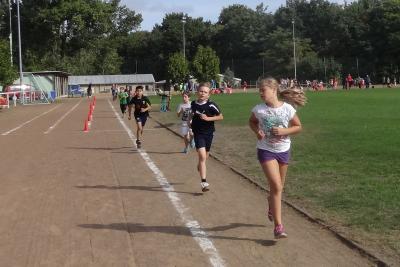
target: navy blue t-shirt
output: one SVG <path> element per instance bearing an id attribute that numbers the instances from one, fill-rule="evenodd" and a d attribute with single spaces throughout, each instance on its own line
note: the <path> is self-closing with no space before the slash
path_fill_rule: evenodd
<path id="1" fill-rule="evenodd" d="M 134 115 L 136 116 L 140 116 L 144 115 L 147 116 L 149 115 L 149 111 L 141 112 L 141 108 L 146 108 L 151 105 L 150 100 L 145 96 L 141 96 L 143 97 L 139 98 L 136 96 L 130 99 L 129 104 L 130 105 L 134 105 Z"/>
<path id="2" fill-rule="evenodd" d="M 192 123 L 191 127 L 194 133 L 197 134 L 210 134 L 214 132 L 215 131 L 214 122 L 215 121 L 207 121 L 203 120 L 200 118 L 200 114 L 204 114 L 208 116 L 209 117 L 217 116 L 221 113 L 219 108 L 216 103 L 213 102 L 209 100 L 208 99 L 206 103 L 200 104 L 195 101 L 191 101 L 191 108 L 193 116 L 192 119 Z"/>

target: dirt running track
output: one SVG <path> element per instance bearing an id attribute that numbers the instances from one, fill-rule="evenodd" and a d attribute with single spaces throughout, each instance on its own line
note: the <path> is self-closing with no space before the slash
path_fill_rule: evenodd
<path id="1" fill-rule="evenodd" d="M 0 112 L 0 266 L 240 266 L 374 266 L 372 262 L 345 246 L 330 233 L 309 222 L 288 207 L 284 207 L 284 220 L 289 235 L 289 239 L 274 241 L 272 231 L 272 224 L 265 218 L 266 198 L 264 193 L 216 161 L 210 159 L 208 169 L 211 191 L 202 195 L 196 170 L 196 155 L 193 151 L 187 155 L 180 153 L 182 146 L 179 138 L 149 119 L 142 150 L 138 151 L 122 122 L 133 129 L 133 121 L 119 119 L 107 98 L 98 96 L 93 117 L 93 122 L 89 133 L 83 133 L 83 123 L 89 108 L 89 101 L 85 99 L 64 99 L 58 104 L 20 107 Z"/>

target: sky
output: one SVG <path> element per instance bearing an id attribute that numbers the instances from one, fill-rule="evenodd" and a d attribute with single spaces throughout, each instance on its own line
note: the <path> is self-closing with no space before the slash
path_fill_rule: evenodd
<path id="1" fill-rule="evenodd" d="M 243 4 L 253 9 L 261 3 L 268 7 L 267 11 L 273 13 L 281 6 L 285 4 L 286 0 L 269 0 L 265 1 L 259 0 L 121 0 L 121 4 L 125 5 L 130 9 L 142 15 L 143 20 L 141 24 L 141 30 L 151 31 L 155 24 L 161 24 L 165 14 L 175 12 L 177 13 L 182 12 L 188 14 L 188 16 L 196 18 L 201 17 L 214 23 L 217 22 L 219 14 L 223 8 L 235 4 Z M 344 0 L 332 0 L 329 2 L 333 2 L 343 4 Z"/>

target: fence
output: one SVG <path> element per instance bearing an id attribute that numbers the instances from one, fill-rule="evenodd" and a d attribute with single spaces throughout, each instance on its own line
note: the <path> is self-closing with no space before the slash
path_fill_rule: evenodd
<path id="1" fill-rule="evenodd" d="M 0 93 L 0 108 L 9 108 L 10 106 L 10 94 L 8 93 Z"/>

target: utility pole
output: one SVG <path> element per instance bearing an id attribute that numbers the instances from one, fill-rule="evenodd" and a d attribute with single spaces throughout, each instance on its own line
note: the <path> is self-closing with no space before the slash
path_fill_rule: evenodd
<path id="1" fill-rule="evenodd" d="M 9 0 L 9 34 L 10 50 L 10 59 L 11 67 L 13 64 L 13 55 L 12 50 L 13 52 L 12 47 L 12 11 L 11 0 Z"/>
<path id="2" fill-rule="evenodd" d="M 356 78 L 360 77 L 359 72 L 359 66 L 358 57 L 356 57 L 356 61 L 357 73 L 358 77 Z"/>
<path id="3" fill-rule="evenodd" d="M 182 18 L 182 26 L 183 42 L 183 55 L 184 59 L 186 59 L 185 50 L 186 50 L 185 47 L 186 46 L 185 41 L 185 28 L 186 18 L 185 14 Z"/>
<path id="4" fill-rule="evenodd" d="M 262 61 L 262 70 L 263 68 L 262 75 L 263 73 L 262 77 L 264 78 L 264 73 L 265 75 L 264 68 L 264 64 L 265 66 L 264 61 L 265 60 L 263 56 Z"/>
<path id="5" fill-rule="evenodd" d="M 25 101 L 24 98 L 24 88 L 22 88 L 22 81 L 23 77 L 22 66 L 22 60 L 21 43 L 21 33 L 20 16 L 20 11 L 19 6 L 20 0 L 17 0 L 17 8 L 18 26 L 18 30 L 19 52 L 19 65 L 20 83 L 20 87 L 22 91 L 22 101 L 23 105 Z"/>
<path id="6" fill-rule="evenodd" d="M 295 33 L 295 22 L 293 18 L 292 21 L 292 26 L 293 34 L 292 32 L 293 38 L 293 51 L 294 67 L 294 79 L 297 80 L 297 75 L 296 58 L 296 50 Z"/>

